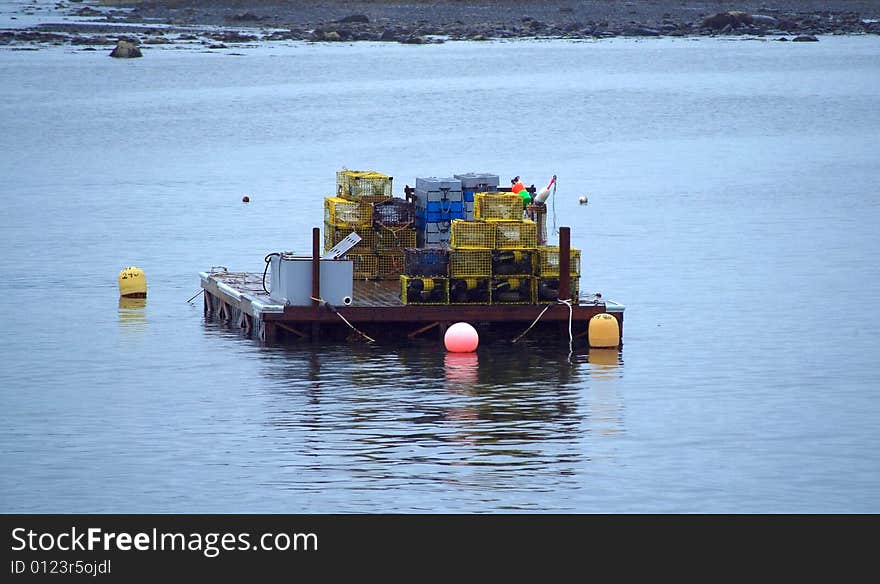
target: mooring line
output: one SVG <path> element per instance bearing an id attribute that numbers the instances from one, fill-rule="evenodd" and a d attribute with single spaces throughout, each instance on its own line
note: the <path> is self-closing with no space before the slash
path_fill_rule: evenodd
<path id="1" fill-rule="evenodd" d="M 548 304 L 541 312 L 538 316 L 528 328 L 522 333 L 514 339 L 513 338 L 512 344 L 517 342 L 530 331 L 543 315 L 553 304 Z"/>
<path id="2" fill-rule="evenodd" d="M 335 306 L 329 303 L 325 300 L 321 298 L 310 297 L 310 299 L 317 302 L 322 306 L 329 307 L 329 310 L 341 318 L 349 327 L 371 343 L 375 343 L 375 340 L 356 328 L 340 313 L 338 311 Z"/>
<path id="3" fill-rule="evenodd" d="M 569 326 L 568 326 L 570 342 L 570 354 L 573 346 L 573 335 L 572 331 L 573 311 L 572 305 L 570 300 L 557 300 L 557 303 L 566 305 L 569 309 Z M 513 340 L 512 343 L 516 343 L 530 331 L 545 313 L 554 304 L 548 304 L 541 312 L 538 316 L 527 329 Z"/>
<path id="4" fill-rule="evenodd" d="M 205 291 L 206 290 L 202 289 L 186 301 L 189 303 Z"/>

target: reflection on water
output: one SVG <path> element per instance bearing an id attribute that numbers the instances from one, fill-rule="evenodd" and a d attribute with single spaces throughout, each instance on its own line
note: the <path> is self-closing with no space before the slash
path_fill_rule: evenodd
<path id="1" fill-rule="evenodd" d="M 146 328 L 146 319 L 145 312 L 146 304 L 146 298 L 140 298 L 120 297 L 118 305 L 119 322 L 122 330 L 127 331 L 140 331 Z"/>
<path id="2" fill-rule="evenodd" d="M 591 389 L 589 396 L 592 428 L 600 436 L 613 436 L 623 431 L 623 403 L 619 392 L 622 375 L 622 356 L 620 348 L 590 348 L 588 356 L 590 367 Z"/>
<path id="3" fill-rule="evenodd" d="M 588 355 L 589 363 L 594 366 L 595 371 L 601 371 L 604 369 L 614 369 L 622 362 L 619 348 L 590 348 Z"/>
<path id="4" fill-rule="evenodd" d="M 467 393 L 470 388 L 478 382 L 479 376 L 479 358 L 477 353 L 456 353 L 448 352 L 444 354 L 444 367 L 446 383 L 446 387 L 451 391 L 458 393 Z"/>
<path id="5" fill-rule="evenodd" d="M 569 480 L 589 458 L 582 445 L 592 426 L 584 399 L 590 392 L 589 369 L 583 361 L 570 363 L 565 351 L 507 347 L 469 354 L 446 353 L 439 345 L 383 348 L 358 345 L 302 346 L 262 352 L 264 374 L 273 381 L 271 399 L 267 402 L 266 425 L 285 436 L 285 442 L 302 455 L 305 473 L 290 473 L 291 488 L 306 488 L 298 482 L 310 472 L 319 472 L 330 482 L 351 480 L 352 476 L 372 488 L 385 488 L 397 482 L 432 484 L 438 482 L 448 486 L 514 489 L 527 493 Z"/>

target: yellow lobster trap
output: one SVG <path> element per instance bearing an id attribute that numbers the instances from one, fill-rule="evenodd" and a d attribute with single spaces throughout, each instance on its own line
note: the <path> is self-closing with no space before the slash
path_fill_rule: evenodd
<path id="1" fill-rule="evenodd" d="M 478 220 L 496 221 L 518 221 L 523 219 L 523 200 L 520 195 L 512 193 L 497 193 L 483 192 L 474 194 L 474 218 Z"/>
<path id="2" fill-rule="evenodd" d="M 559 250 L 559 246 L 541 246 L 537 248 L 538 254 L 538 276 L 560 276 L 560 271 Z M 570 276 L 581 276 L 581 253 L 579 249 L 571 247 L 570 250 Z"/>
<path id="3" fill-rule="evenodd" d="M 380 251 L 377 256 L 377 279 L 384 280 L 397 280 L 400 276 L 404 274 L 405 268 L 405 259 L 403 251 L 386 252 Z"/>
<path id="4" fill-rule="evenodd" d="M 536 299 L 537 303 L 556 303 L 559 299 L 559 277 L 536 277 L 537 284 L 536 287 Z M 580 281 L 580 277 L 571 277 L 569 281 L 569 298 L 562 298 L 566 300 L 572 299 L 576 304 L 579 297 Z"/>
<path id="5" fill-rule="evenodd" d="M 454 219 L 451 223 L 450 245 L 455 248 L 490 249 L 495 248 L 496 240 L 495 223 L 484 222 L 480 221 L 468 221 L 461 219 Z"/>
<path id="6" fill-rule="evenodd" d="M 373 224 L 373 207 L 371 203 L 360 201 L 349 200 L 337 197 L 326 197 L 324 201 L 324 219 L 327 224 L 339 227 L 361 228 L 372 228 Z"/>
<path id="7" fill-rule="evenodd" d="M 417 233 L 415 228 L 410 226 L 404 227 L 390 227 L 383 225 L 376 228 L 379 250 L 394 250 L 401 251 L 405 248 L 415 248 L 417 240 Z"/>
<path id="8" fill-rule="evenodd" d="M 441 277 L 415 277 L 403 275 L 400 276 L 401 288 L 401 301 L 405 304 L 448 304 L 449 300 L 449 279 Z"/>
<path id="9" fill-rule="evenodd" d="M 465 278 L 450 278 L 449 283 L 449 304 L 488 304 L 491 298 L 489 277 L 469 277 Z"/>
<path id="10" fill-rule="evenodd" d="M 535 304 L 536 282 L 536 278 L 532 276 L 504 276 L 502 277 L 493 277 L 491 281 L 491 300 L 492 304 Z"/>
<path id="11" fill-rule="evenodd" d="M 352 249 L 350 253 L 362 254 L 373 253 L 377 250 L 377 233 L 369 228 L 358 228 L 354 229 L 347 227 L 339 227 L 324 223 L 324 234 L 323 238 L 324 250 L 325 253 L 335 246 L 351 233 L 353 232 L 361 237 L 361 241 Z"/>
<path id="12" fill-rule="evenodd" d="M 337 171 L 337 197 L 372 203 L 388 200 L 392 197 L 392 177 L 384 174 L 373 171 L 345 170 Z"/>
<path id="13" fill-rule="evenodd" d="M 451 249 L 449 252 L 449 272 L 452 277 L 459 277 L 478 276 L 487 277 L 491 275 L 492 259 L 492 250 L 466 249 Z"/>
<path id="14" fill-rule="evenodd" d="M 374 254 L 358 254 L 350 253 L 345 256 L 353 262 L 353 279 L 373 280 L 377 278 L 378 270 L 378 257 Z"/>
<path id="15" fill-rule="evenodd" d="M 517 275 L 530 276 L 535 275 L 537 267 L 537 252 L 533 249 L 498 249 L 492 251 L 492 256 L 491 260 L 492 268 L 492 275 L 496 276 L 511 275 Z"/>
<path id="16" fill-rule="evenodd" d="M 537 227 L 535 222 L 530 220 L 524 220 L 520 222 L 492 222 L 495 228 L 495 243 L 494 247 L 498 249 L 520 249 L 533 248 L 537 247 Z"/>

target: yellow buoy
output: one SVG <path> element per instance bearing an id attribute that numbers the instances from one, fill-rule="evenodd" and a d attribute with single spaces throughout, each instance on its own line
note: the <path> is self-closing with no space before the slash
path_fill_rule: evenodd
<path id="1" fill-rule="evenodd" d="M 147 293 L 147 285 L 145 275 L 141 269 L 136 267 L 127 267 L 120 271 L 118 279 L 120 297 L 146 297 Z"/>
<path id="2" fill-rule="evenodd" d="M 615 317 L 606 313 L 598 314 L 591 318 L 588 330 L 589 346 L 595 348 L 605 348 L 618 347 L 620 343 L 620 334 L 619 323 Z"/>

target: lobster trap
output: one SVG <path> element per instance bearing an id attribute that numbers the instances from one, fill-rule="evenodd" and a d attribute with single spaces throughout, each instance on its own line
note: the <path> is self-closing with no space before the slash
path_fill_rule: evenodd
<path id="1" fill-rule="evenodd" d="M 559 277 L 538 277 L 536 280 L 536 301 L 539 303 L 553 303 L 559 300 Z M 573 299 L 576 304 L 579 297 L 579 277 L 570 277 L 569 284 L 570 298 L 564 298 L 563 300 Z"/>
<path id="2" fill-rule="evenodd" d="M 324 221 L 329 225 L 340 227 L 356 228 L 361 227 L 372 228 L 373 222 L 373 207 L 371 203 L 349 200 L 337 197 L 326 197 L 324 200 Z"/>
<path id="3" fill-rule="evenodd" d="M 450 276 L 455 277 L 480 276 L 487 277 L 491 275 L 492 261 L 492 250 L 464 249 L 452 249 L 449 253 L 449 270 Z"/>
<path id="4" fill-rule="evenodd" d="M 400 276 L 401 288 L 401 301 L 405 304 L 448 304 L 449 300 L 449 280 L 444 277 L 414 277 L 403 275 Z"/>
<path id="5" fill-rule="evenodd" d="M 380 251 L 385 250 L 392 250 L 401 251 L 405 248 L 415 247 L 417 242 L 417 237 L 415 227 L 404 227 L 392 228 L 383 226 L 376 230 L 378 241 L 378 248 Z"/>
<path id="6" fill-rule="evenodd" d="M 494 247 L 500 249 L 512 249 L 537 248 L 537 230 L 535 222 L 528 220 L 524 220 L 519 222 L 495 222 L 491 223 L 495 228 L 495 238 Z"/>
<path id="7" fill-rule="evenodd" d="M 523 249 L 505 249 L 501 250 L 494 250 L 491 254 L 491 263 L 492 275 L 498 276 L 507 275 L 513 275 L 530 276 L 535 275 L 537 264 L 537 254 L 535 250 Z"/>
<path id="8" fill-rule="evenodd" d="M 392 195 L 392 177 L 375 171 L 341 170 L 336 174 L 337 184 L 337 196 L 345 199 L 373 203 L 390 199 Z"/>
<path id="9" fill-rule="evenodd" d="M 336 227 L 325 222 L 324 227 L 323 241 L 324 245 L 324 253 L 333 248 L 352 232 L 356 233 L 362 239 L 349 253 L 362 254 L 374 253 L 377 248 L 378 240 L 376 232 L 369 228 L 361 228 L 353 229 L 346 227 Z"/>
<path id="10" fill-rule="evenodd" d="M 494 248 L 496 244 L 496 230 L 495 223 L 484 222 L 480 221 L 468 221 L 460 219 L 452 220 L 451 227 L 451 235 L 450 242 L 451 246 L 457 248 L 490 249 Z"/>
<path id="11" fill-rule="evenodd" d="M 346 257 L 353 261 L 353 279 L 358 279 L 373 280 L 377 278 L 378 270 L 378 257 L 374 254 L 359 254 L 349 253 Z"/>
<path id="12" fill-rule="evenodd" d="M 474 218 L 478 220 L 511 221 L 519 221 L 523 219 L 523 200 L 520 195 L 511 193 L 484 192 L 474 193 Z"/>
<path id="13" fill-rule="evenodd" d="M 559 250 L 559 246 L 540 246 L 538 249 L 538 276 L 560 276 L 560 271 Z M 580 275 L 580 271 L 581 255 L 580 250 L 572 247 L 570 250 L 570 259 L 569 263 L 570 269 L 570 276 L 576 277 Z"/>
<path id="14" fill-rule="evenodd" d="M 449 283 L 449 304 L 488 304 L 490 299 L 490 278 L 485 277 L 481 278 L 450 278 Z"/>
<path id="15" fill-rule="evenodd" d="M 410 226 L 414 225 L 415 213 L 415 207 L 413 203 L 403 199 L 394 198 L 373 204 L 373 222 L 376 229 L 384 227 L 395 228 Z"/>
<path id="16" fill-rule="evenodd" d="M 491 300 L 493 304 L 535 304 L 535 295 L 536 279 L 532 276 L 506 276 L 504 277 L 493 277 L 491 281 Z"/>
<path id="17" fill-rule="evenodd" d="M 404 253 L 401 251 L 397 252 L 380 252 L 377 256 L 377 269 L 376 278 L 382 280 L 397 280 L 400 276 L 404 274 Z"/>
<path id="18" fill-rule="evenodd" d="M 450 251 L 446 248 L 413 248 L 404 249 L 404 273 L 409 276 L 440 276 L 444 277 L 448 275 Z"/>

